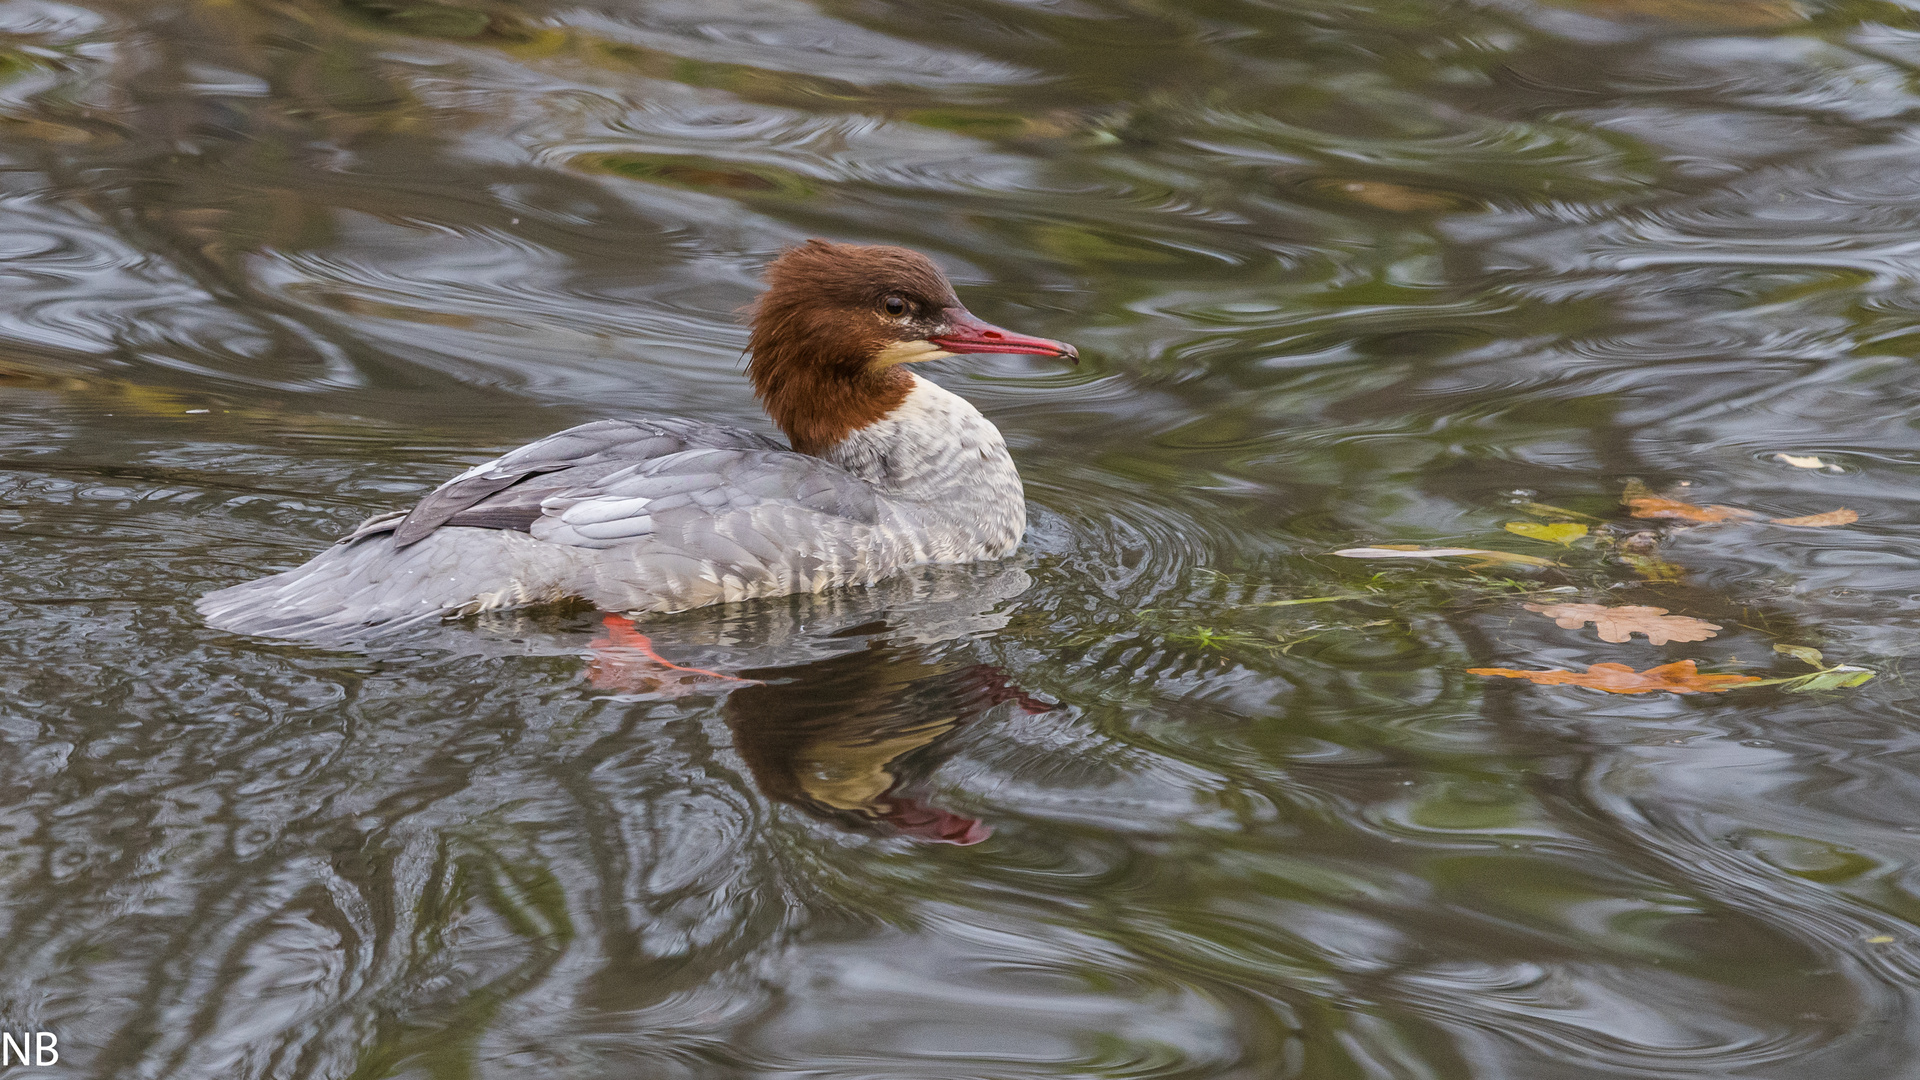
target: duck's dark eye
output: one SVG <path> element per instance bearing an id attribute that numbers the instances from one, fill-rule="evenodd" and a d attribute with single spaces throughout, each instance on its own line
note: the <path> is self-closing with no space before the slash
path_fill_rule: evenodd
<path id="1" fill-rule="evenodd" d="M 889 295 L 884 300 L 882 304 L 884 311 L 890 316 L 897 317 L 906 314 L 908 307 L 907 302 L 901 297 L 897 295 Z"/>

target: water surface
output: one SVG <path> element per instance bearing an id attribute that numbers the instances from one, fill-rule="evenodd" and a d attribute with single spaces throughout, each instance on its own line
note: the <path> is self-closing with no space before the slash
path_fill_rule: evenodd
<path id="1" fill-rule="evenodd" d="M 66 1074 L 106 1077 L 1514 1078 L 1912 1076 L 1920 1048 L 1920 740 L 1908 681 L 1919 622 L 1920 15 L 1883 0 L 1150 1 L 6 0 L 0 24 L 0 1029 L 57 1032 Z M 1028 485 L 1033 528 L 1010 564 L 915 574 L 866 593 L 696 611 L 647 624 L 662 655 L 753 683 L 670 676 L 633 661 L 590 611 L 497 616 L 345 651 L 213 633 L 190 606 L 202 591 L 298 564 L 365 516 L 404 505 L 461 467 L 578 421 L 647 412 L 764 426 L 741 377 L 742 307 L 769 257 L 805 237 L 908 244 L 937 258 L 981 317 L 1080 346 L 1082 366 L 998 356 L 929 365 L 1005 431 Z M 1666 664 L 1782 678 L 1811 670 L 1773 645 L 1808 645 L 1879 676 L 1854 690 L 1622 696 L 1475 677 L 1466 668 Z M 1721 625 L 1711 641 L 1609 644 L 1524 609 L 1553 601 L 1655 605 Z M 1617 501 L 1627 480 L 1776 518 L 1856 509 L 1844 529 L 1631 522 Z M 1334 550 L 1379 542 L 1495 548 L 1557 561 L 1550 567 L 1338 558 Z M 1594 530 L 1570 549 L 1505 532 L 1535 502 Z"/>

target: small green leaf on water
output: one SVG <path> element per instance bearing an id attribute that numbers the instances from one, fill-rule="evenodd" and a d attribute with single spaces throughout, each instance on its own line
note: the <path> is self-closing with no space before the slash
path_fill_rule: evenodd
<path id="1" fill-rule="evenodd" d="M 1876 944 L 1883 944 L 1895 942 L 1896 938 L 1890 935 L 1875 935 L 1865 939 L 1867 943 Z"/>
<path id="2" fill-rule="evenodd" d="M 1781 686 L 1784 691 L 1798 693 L 1856 687 L 1875 677 L 1875 673 L 1867 669 L 1849 666 L 1841 666 L 1788 681 Z"/>
<path id="3" fill-rule="evenodd" d="M 1776 644 L 1772 647 L 1776 652 L 1792 656 L 1819 669 L 1825 667 L 1823 654 L 1818 650 L 1810 647 L 1782 644 Z"/>
<path id="4" fill-rule="evenodd" d="M 1527 522 L 1510 522 L 1502 526 L 1505 530 L 1527 538 L 1564 545 L 1569 545 L 1588 534 L 1588 526 L 1575 523 L 1558 523 L 1546 524 Z"/>
<path id="5" fill-rule="evenodd" d="M 1680 567 L 1653 556 L 1630 554 L 1622 554 L 1621 559 L 1641 574 L 1644 581 L 1655 583 L 1673 583 L 1681 580 L 1683 572 Z"/>
<path id="6" fill-rule="evenodd" d="M 1321 603 L 1364 598 L 1350 595 L 1333 595 L 1317 597 L 1270 601 L 1254 604 L 1253 607 L 1279 607 Z"/>
<path id="7" fill-rule="evenodd" d="M 1529 501 L 1513 504 L 1521 511 L 1544 517 L 1575 517 L 1595 521 L 1605 520 L 1595 516 L 1543 503 Z"/>

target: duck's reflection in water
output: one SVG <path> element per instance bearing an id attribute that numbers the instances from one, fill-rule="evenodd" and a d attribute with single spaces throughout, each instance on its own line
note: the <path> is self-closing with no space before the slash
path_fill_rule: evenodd
<path id="1" fill-rule="evenodd" d="M 978 843 L 992 834 L 987 823 L 929 803 L 931 776 L 954 750 L 952 735 L 1006 703 L 1035 715 L 1058 707 L 1023 692 L 997 667 L 980 663 L 962 641 L 1005 625 L 1004 604 L 1031 583 L 1024 571 L 1005 567 L 931 569 L 864 590 L 851 590 L 648 624 L 653 637 L 622 616 L 606 615 L 591 645 L 587 676 L 597 689 L 659 697 L 725 695 L 721 708 L 738 751 L 763 793 L 844 829 L 962 845 Z"/>
<path id="2" fill-rule="evenodd" d="M 617 615 L 606 615 L 589 649 L 588 678 L 596 689 L 661 698 L 723 695 L 722 712 L 733 733 L 733 744 L 764 794 L 852 832 L 906 836 L 943 844 L 978 844 L 994 832 L 990 825 L 929 802 L 932 775 L 955 750 L 953 735 L 1007 702 L 1028 713 L 1045 713 L 1056 706 L 1028 695 L 997 668 L 980 662 L 964 641 L 1006 626 L 1006 608 L 1032 581 L 1017 566 L 933 567 L 865 588 L 695 613 L 647 623 L 647 632 Z"/>
<path id="3" fill-rule="evenodd" d="M 929 803 L 926 782 L 952 751 L 950 735 L 1005 702 L 1035 714 L 1053 708 L 1013 686 L 999 669 L 980 663 L 937 659 L 927 647 L 873 640 L 866 650 L 796 667 L 743 672 L 757 681 L 733 691 L 723 709 L 739 752 L 763 793 L 850 831 L 897 833 L 929 841 L 971 845 L 992 835 L 988 824 Z"/>

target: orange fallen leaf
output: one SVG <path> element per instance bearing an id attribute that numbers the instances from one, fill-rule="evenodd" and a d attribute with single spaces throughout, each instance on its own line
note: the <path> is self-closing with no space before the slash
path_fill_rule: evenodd
<path id="1" fill-rule="evenodd" d="M 1700 674 L 1693 660 L 1684 660 L 1636 672 L 1627 665 L 1615 663 L 1591 664 L 1586 672 L 1578 673 L 1562 669 L 1531 671 L 1502 668 L 1468 668 L 1470 674 L 1525 679 L 1541 685 L 1577 685 L 1620 694 L 1632 694 L 1662 691 L 1683 694 L 1702 692 L 1722 692 L 1744 684 L 1761 682 L 1760 677 L 1712 673 Z"/>
<path id="2" fill-rule="evenodd" d="M 1705 523 L 1712 523 L 1758 516 L 1752 512 L 1721 505 L 1700 506 L 1682 501 L 1648 495 L 1639 497 L 1631 497 L 1624 500 L 1634 518 L 1670 518 Z"/>
<path id="3" fill-rule="evenodd" d="M 1726 506 L 1700 506 L 1676 499 L 1657 496 L 1643 483 L 1635 478 L 1626 482 L 1620 501 L 1629 508 L 1632 516 L 1639 518 L 1668 518 L 1704 523 L 1713 523 L 1758 516 L 1748 511 Z"/>
<path id="4" fill-rule="evenodd" d="M 1639 518 L 1669 518 L 1704 523 L 1713 523 L 1739 519 L 1752 519 L 1761 516 L 1754 512 L 1722 505 L 1700 506 L 1680 500 L 1656 496 L 1639 480 L 1628 480 L 1621 500 L 1629 509 L 1632 516 Z M 1792 518 L 1770 519 L 1773 524 L 1803 527 L 1827 527 L 1850 524 L 1859 520 L 1857 512 L 1843 508 L 1820 514 Z"/>
<path id="5" fill-rule="evenodd" d="M 1529 603 L 1526 608 L 1554 619 L 1564 629 L 1581 629 L 1587 621 L 1593 622 L 1601 640 L 1614 643 L 1627 643 L 1633 633 L 1644 634 L 1652 645 L 1663 645 L 1671 641 L 1691 642 L 1709 639 L 1715 636 L 1720 626 L 1696 618 L 1669 615 L 1666 608 L 1632 605 L 1615 607 L 1593 604 L 1538 605 Z"/>
<path id="6" fill-rule="evenodd" d="M 1843 508 L 1825 513 L 1795 518 L 1771 519 L 1772 524 L 1803 527 L 1826 527 L 1850 524 L 1859 521 L 1858 512 Z"/>

